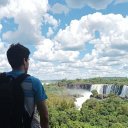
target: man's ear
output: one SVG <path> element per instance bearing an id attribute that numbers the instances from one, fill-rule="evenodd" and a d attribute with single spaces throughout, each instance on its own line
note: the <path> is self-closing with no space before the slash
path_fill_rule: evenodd
<path id="1" fill-rule="evenodd" d="M 27 61 L 26 61 L 25 57 L 23 60 L 24 64 L 25 65 Z"/>
<path id="2" fill-rule="evenodd" d="M 27 63 L 27 58 L 25 58 L 24 59 Z"/>

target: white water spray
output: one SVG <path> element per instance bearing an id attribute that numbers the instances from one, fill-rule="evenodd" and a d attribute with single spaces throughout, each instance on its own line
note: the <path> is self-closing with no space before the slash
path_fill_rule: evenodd
<path id="1" fill-rule="evenodd" d="M 82 105 L 86 100 L 90 99 L 90 95 L 92 94 L 90 91 L 84 90 L 84 93 L 80 94 L 83 96 L 81 97 L 76 98 L 75 104 L 77 109 L 80 110 L 82 106 Z"/>
<path id="2" fill-rule="evenodd" d="M 77 109 L 80 110 L 82 106 L 83 103 L 88 99 L 90 99 L 90 95 L 93 94 L 89 91 L 84 89 L 68 89 L 68 93 L 72 95 L 78 95 L 78 97 L 77 97 L 75 102 L 74 102 Z"/>

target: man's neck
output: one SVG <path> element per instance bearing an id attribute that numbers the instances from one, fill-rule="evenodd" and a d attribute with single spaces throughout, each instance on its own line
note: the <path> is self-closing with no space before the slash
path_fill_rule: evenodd
<path id="1" fill-rule="evenodd" d="M 27 72 L 24 67 L 25 66 L 22 66 L 20 67 L 12 70 L 15 71 L 19 71 L 27 73 Z"/>
<path id="2" fill-rule="evenodd" d="M 16 69 L 11 69 L 14 71 L 19 71 L 24 72 L 26 71 L 22 68 L 18 68 Z"/>

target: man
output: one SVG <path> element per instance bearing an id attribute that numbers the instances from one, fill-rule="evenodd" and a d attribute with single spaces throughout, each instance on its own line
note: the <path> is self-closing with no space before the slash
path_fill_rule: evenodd
<path id="1" fill-rule="evenodd" d="M 33 114 L 33 117 L 31 125 L 32 128 L 49 128 L 48 121 L 48 112 L 47 108 L 46 103 L 47 96 L 46 95 L 43 87 L 40 80 L 32 76 L 28 76 L 22 83 L 21 85 L 23 89 L 24 93 L 24 105 L 26 110 L 29 114 L 31 117 Z M 7 57 L 8 61 L 12 68 L 12 71 L 6 73 L 6 75 L 10 75 L 16 78 L 17 77 L 22 74 L 25 73 L 27 73 L 29 66 L 29 56 L 30 52 L 29 49 L 18 43 L 16 44 L 12 44 L 7 51 Z M 39 123 L 38 113 L 39 112 L 40 117 L 40 121 Z M 38 70 L 37 68 L 36 70 Z M 34 115 L 33 113 L 34 111 Z"/>

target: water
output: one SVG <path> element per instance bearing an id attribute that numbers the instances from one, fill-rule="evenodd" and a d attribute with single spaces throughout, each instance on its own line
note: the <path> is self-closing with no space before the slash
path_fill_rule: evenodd
<path id="1" fill-rule="evenodd" d="M 103 94 L 103 88 L 104 84 L 94 84 L 91 86 L 91 90 L 89 91 L 96 90 L 97 90 L 98 94 Z"/>
<path id="2" fill-rule="evenodd" d="M 74 102 L 77 109 L 80 110 L 82 106 L 83 103 L 88 99 L 90 99 L 90 95 L 92 94 L 91 91 L 93 90 L 97 90 L 98 94 L 105 94 L 107 95 L 111 93 L 114 93 L 122 97 L 126 97 L 127 96 L 128 98 L 128 86 L 126 85 L 125 85 L 121 88 L 115 85 L 111 85 L 99 84 L 94 84 L 92 85 L 90 90 L 82 89 L 68 89 L 68 93 L 71 95 L 75 95 L 79 97 L 76 97 L 76 101 Z"/>
<path id="3" fill-rule="evenodd" d="M 82 106 L 83 103 L 88 99 L 90 99 L 90 95 L 93 94 L 89 91 L 84 89 L 67 89 L 69 94 L 71 95 L 75 95 L 79 97 L 76 97 L 76 101 L 74 102 L 77 109 L 80 110 Z"/>
<path id="4" fill-rule="evenodd" d="M 84 93 L 81 94 L 84 96 L 77 98 L 76 99 L 75 104 L 77 109 L 80 110 L 82 106 L 82 105 L 86 100 L 90 99 L 90 95 L 92 94 L 90 91 L 84 90 Z"/>
<path id="5" fill-rule="evenodd" d="M 128 98 L 128 86 L 126 85 L 124 85 L 121 93 L 120 96 L 123 97 L 127 96 Z"/>

